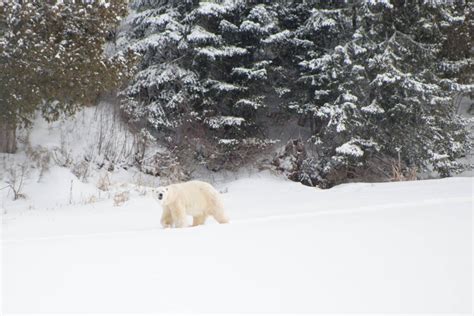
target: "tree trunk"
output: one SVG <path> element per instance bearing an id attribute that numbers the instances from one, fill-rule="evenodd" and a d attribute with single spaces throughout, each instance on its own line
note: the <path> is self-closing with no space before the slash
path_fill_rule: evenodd
<path id="1" fill-rule="evenodd" d="M 9 123 L 5 124 L 6 123 L 0 123 L 0 153 L 12 153 L 16 152 L 17 147 L 16 144 L 16 125 L 14 124 Z"/>

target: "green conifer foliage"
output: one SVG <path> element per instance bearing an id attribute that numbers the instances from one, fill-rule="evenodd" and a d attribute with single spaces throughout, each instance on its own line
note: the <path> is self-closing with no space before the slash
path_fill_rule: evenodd
<path id="1" fill-rule="evenodd" d="M 105 56 L 104 49 L 107 38 L 121 19 L 127 12 L 127 4 L 125 0 L 96 1 L 10 0 L 1 0 L 0 5 L 0 20 L 2 22 L 0 45 L 0 122 L 3 130 L 14 131 L 17 126 L 29 124 L 35 111 L 39 109 L 47 120 L 55 120 L 62 114 L 71 115 L 80 105 L 93 103 L 101 92 L 112 89 L 122 82 L 129 74 L 132 58 L 126 54 L 114 56 Z M 0 148 L 0 151 L 11 151 L 15 148 Z"/>

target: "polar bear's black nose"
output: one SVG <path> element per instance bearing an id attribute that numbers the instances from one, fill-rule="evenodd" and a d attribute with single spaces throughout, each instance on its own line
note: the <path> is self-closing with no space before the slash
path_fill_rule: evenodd
<path id="1" fill-rule="evenodd" d="M 159 193 L 158 198 L 160 201 L 163 197 L 163 193 Z"/>

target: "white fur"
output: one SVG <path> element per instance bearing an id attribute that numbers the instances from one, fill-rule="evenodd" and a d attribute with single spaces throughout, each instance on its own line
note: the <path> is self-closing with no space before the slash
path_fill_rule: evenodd
<path id="1" fill-rule="evenodd" d="M 189 215 L 193 217 L 193 226 L 204 224 L 208 216 L 211 216 L 220 223 L 228 223 L 228 219 L 224 212 L 223 206 L 218 191 L 211 185 L 205 182 L 195 180 L 186 182 L 174 184 L 164 187 L 157 188 L 157 197 L 162 206 L 163 211 L 161 219 L 161 223 L 164 228 L 171 227 L 175 227 L 180 228 L 188 226 L 186 220 L 186 216 Z"/>

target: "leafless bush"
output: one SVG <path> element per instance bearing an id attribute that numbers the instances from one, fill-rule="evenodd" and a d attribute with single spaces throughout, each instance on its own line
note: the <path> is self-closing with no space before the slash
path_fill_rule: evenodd
<path id="1" fill-rule="evenodd" d="M 149 174 L 155 176 L 160 176 L 161 182 L 167 184 L 186 180 L 190 178 L 189 173 L 183 166 L 180 162 L 178 157 L 172 152 L 166 151 L 168 152 L 156 152 L 152 155 L 142 161 L 141 169 L 144 173 Z"/>
<path id="2" fill-rule="evenodd" d="M 73 161 L 72 154 L 68 151 L 63 150 L 60 148 L 56 148 L 51 151 L 51 153 L 52 159 L 56 165 L 63 167 L 68 167 L 72 165 Z"/>
<path id="3" fill-rule="evenodd" d="M 409 167 L 399 158 L 394 160 L 392 157 L 382 156 L 373 156 L 364 164 L 357 166 L 346 166 L 334 169 L 325 176 L 325 181 L 327 181 L 329 187 L 335 185 L 342 183 L 359 181 L 364 182 L 389 181 L 408 181 L 417 179 L 417 169 L 414 167 Z"/>
<path id="4" fill-rule="evenodd" d="M 264 157 L 268 152 L 274 143 L 273 141 L 266 141 L 255 138 L 251 138 L 236 140 L 230 140 L 210 141 L 204 138 L 189 138 L 183 143 L 175 146 L 174 153 L 181 167 L 187 174 L 191 174 L 199 167 L 203 167 L 208 170 L 215 172 L 224 171 L 236 171 L 243 167 L 258 167 L 259 158 Z"/>
<path id="5" fill-rule="evenodd" d="M 169 174 L 173 175 L 169 178 L 185 179 L 196 172 L 207 170 L 215 172 L 222 171 L 235 171 L 243 167 L 257 167 L 257 163 L 258 159 L 268 153 L 275 141 L 265 140 L 254 137 L 242 138 L 242 134 L 233 139 L 227 139 L 222 135 L 218 135 L 205 124 L 190 117 L 189 120 L 184 120 L 184 123 L 178 127 L 172 137 L 163 135 L 159 137 L 165 141 L 162 144 L 168 151 L 171 155 L 167 157 L 160 157 L 160 160 L 164 160 L 165 164 L 170 166 Z"/>
<path id="6" fill-rule="evenodd" d="M 111 182 L 107 172 L 105 173 L 100 176 L 97 183 L 97 188 L 103 191 L 108 191 L 110 188 Z"/>
<path id="7" fill-rule="evenodd" d="M 298 181 L 299 177 L 298 174 L 300 171 L 303 163 L 307 157 L 307 152 L 303 140 L 299 139 L 290 139 L 287 143 L 282 151 L 274 158 L 272 163 L 278 170 L 282 172 L 294 181 Z"/>
<path id="8" fill-rule="evenodd" d="M 84 198 L 83 204 L 91 204 L 95 203 L 99 201 L 99 198 L 95 195 L 90 195 L 90 196 L 85 199 Z"/>
<path id="9" fill-rule="evenodd" d="M 101 157 L 110 163 L 109 167 L 122 163 L 127 163 L 133 158 L 134 150 L 138 152 L 136 141 L 142 137 L 133 135 L 121 121 L 119 111 L 113 103 L 109 103 L 107 107 L 101 105 L 97 107 L 98 130 L 97 130 L 94 138 L 95 142 L 94 146 L 94 152 L 97 157 Z M 150 141 L 147 140 L 145 147 L 149 145 Z"/>
<path id="10" fill-rule="evenodd" d="M 38 181 L 39 183 L 44 175 L 44 173 L 48 171 L 53 160 L 53 155 L 51 151 L 50 151 L 46 148 L 39 146 L 38 146 L 34 148 L 29 147 L 27 151 L 28 156 L 35 165 L 35 166 L 39 171 Z"/>
<path id="11" fill-rule="evenodd" d="M 246 166 L 257 167 L 258 158 L 265 156 L 275 142 L 271 140 L 262 140 L 255 138 L 249 138 L 241 140 L 237 144 L 229 143 L 218 143 L 215 150 L 215 153 L 210 156 L 207 165 L 209 170 L 216 171 L 224 170 L 235 171 Z"/>
<path id="12" fill-rule="evenodd" d="M 90 175 L 91 169 L 90 162 L 89 162 L 85 160 L 83 161 L 82 161 L 73 165 L 71 170 L 74 175 L 82 181 L 86 181 L 87 179 Z"/>
<path id="13" fill-rule="evenodd" d="M 29 175 L 30 167 L 27 162 L 24 162 L 20 164 L 11 164 L 6 170 L 6 181 L 7 187 L 12 191 L 14 196 L 12 200 L 15 200 L 26 197 L 24 193 L 22 193 L 23 187 L 27 176 Z"/>
<path id="14" fill-rule="evenodd" d="M 415 167 L 409 168 L 403 165 L 399 157 L 398 156 L 398 160 L 392 159 L 391 161 L 391 165 L 392 173 L 390 178 L 390 181 L 407 181 L 416 180 L 417 178 L 417 170 Z"/>
<path id="15" fill-rule="evenodd" d="M 417 180 L 417 171 L 416 167 L 408 167 L 401 159 L 399 155 L 397 159 L 387 156 L 373 155 L 362 167 L 353 169 L 353 177 L 361 179 L 360 181 L 402 181 Z"/>
<path id="16" fill-rule="evenodd" d="M 129 200 L 130 196 L 130 192 L 128 191 L 122 191 L 124 192 L 116 193 L 113 199 L 114 201 L 114 206 L 120 206 L 124 204 L 125 202 Z"/>

